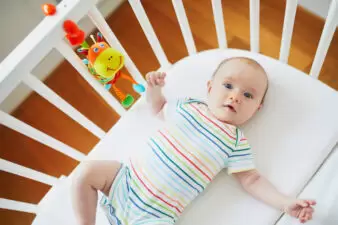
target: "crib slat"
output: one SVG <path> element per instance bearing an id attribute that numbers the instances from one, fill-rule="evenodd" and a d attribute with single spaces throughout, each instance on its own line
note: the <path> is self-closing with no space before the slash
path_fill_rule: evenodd
<path id="1" fill-rule="evenodd" d="M 254 52 L 259 52 L 259 30 L 260 8 L 260 1 L 258 0 L 250 0 L 250 43 L 251 51 Z"/>
<path id="2" fill-rule="evenodd" d="M 220 0 L 212 0 L 212 6 L 214 17 L 217 35 L 218 40 L 219 48 L 227 48 L 227 41 L 226 37 L 224 20 L 222 6 L 222 1 Z"/>
<path id="3" fill-rule="evenodd" d="M 178 19 L 178 20 L 185 43 L 186 44 L 189 55 L 196 53 L 196 48 L 192 34 L 187 17 L 185 11 L 184 6 L 182 0 L 172 0 L 175 12 Z"/>
<path id="4" fill-rule="evenodd" d="M 332 0 L 331 3 L 326 21 L 323 30 L 318 46 L 313 63 L 311 68 L 310 75 L 311 76 L 315 78 L 318 78 L 321 69 L 325 59 L 326 55 L 334 34 L 336 28 L 338 24 L 338 8 L 337 4 L 338 4 L 336 0 Z"/>
<path id="5" fill-rule="evenodd" d="M 12 162 L 2 159 L 0 159 L 0 170 L 10 173 L 20 176 L 37 181 L 48 185 L 53 186 L 58 180 L 57 178 L 47 174 L 28 168 Z"/>
<path id="6" fill-rule="evenodd" d="M 298 0 L 287 0 L 286 5 L 286 6 L 283 29 L 281 45 L 280 54 L 279 60 L 287 64 L 289 55 L 291 42 L 293 31 L 294 24 L 296 13 L 298 2 Z"/>
<path id="7" fill-rule="evenodd" d="M 78 161 L 80 161 L 84 159 L 85 155 L 82 153 L 63 143 L 44 133 L 23 122 L 4 112 L 0 110 L 0 124 L 2 124 L 7 127 L 25 135 L 37 141 L 58 151 Z"/>
<path id="8" fill-rule="evenodd" d="M 0 208 L 5 209 L 19 211 L 23 212 L 32 213 L 36 214 L 38 210 L 38 205 L 29 203 L 21 202 L 18 201 L 1 198 L 0 199 Z"/>
<path id="9" fill-rule="evenodd" d="M 124 55 L 125 59 L 125 65 L 128 70 L 135 80 L 139 83 L 145 85 L 145 80 L 123 47 L 113 32 L 110 28 L 105 19 L 96 7 L 93 7 L 88 13 L 88 15 L 91 20 L 96 26 L 106 39 L 110 46 L 116 49 L 122 53 Z"/>
<path id="10" fill-rule="evenodd" d="M 56 48 L 68 61 L 79 73 L 94 89 L 97 93 L 101 95 L 106 102 L 120 115 L 123 115 L 126 111 L 116 99 L 92 76 L 89 72 L 87 68 L 69 45 L 63 40 L 62 40 Z"/>
<path id="11" fill-rule="evenodd" d="M 151 24 L 141 3 L 141 1 L 137 0 L 129 0 L 129 2 L 146 36 L 156 56 L 160 63 L 162 68 L 167 68 L 170 64 L 157 37 Z"/>
<path id="12" fill-rule="evenodd" d="M 64 38 L 65 34 L 63 28 L 63 24 L 66 19 L 72 20 L 76 23 L 82 18 L 83 18 L 91 7 L 97 3 L 97 0 L 63 0 L 62 3 L 57 5 L 57 12 L 54 16 L 44 17 L 43 19 L 11 53 L 1 62 L 0 71 L 0 103 L 4 100 L 21 82 L 26 73 L 32 71 L 43 58 L 53 49 L 54 45 Z M 1 7 L 5 7 L 2 4 Z"/>
<path id="13" fill-rule="evenodd" d="M 40 95 L 58 108 L 73 119 L 73 120 L 77 122 L 100 139 L 104 137 L 105 133 L 104 131 L 87 118 L 76 109 L 59 96 L 49 88 L 42 82 L 37 78 L 31 74 L 29 74 L 24 78 L 23 82 L 30 87 Z"/>

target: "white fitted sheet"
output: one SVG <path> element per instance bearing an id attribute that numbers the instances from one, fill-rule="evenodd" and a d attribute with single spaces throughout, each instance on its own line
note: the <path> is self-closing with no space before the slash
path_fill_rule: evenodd
<path id="1" fill-rule="evenodd" d="M 286 194 L 296 195 L 300 192 L 329 153 L 338 140 L 338 95 L 336 91 L 300 71 L 271 58 L 259 54 L 238 50 L 210 50 L 182 59 L 168 70 L 167 82 L 164 92 L 169 100 L 187 96 L 204 99 L 206 91 L 206 83 L 219 62 L 226 57 L 239 56 L 245 56 L 253 58 L 260 62 L 267 71 L 269 76 L 269 88 L 263 109 L 247 124 L 243 127 L 245 134 L 253 148 L 257 168 L 280 190 Z M 185 211 L 177 224 L 184 225 L 220 224 L 229 225 L 264 225 L 273 224 L 280 217 L 280 212 L 254 199 L 243 191 L 233 178 L 222 171 L 207 189 Z M 89 155 L 89 159 L 111 159 L 124 160 L 131 154 L 142 151 L 142 144 L 149 134 L 162 123 L 152 116 L 142 97 L 137 104 L 109 131 L 107 135 L 93 150 Z M 65 179 L 50 192 L 43 203 L 44 212 L 38 216 L 34 224 L 44 224 L 48 219 L 48 224 L 70 224 L 74 224 L 74 216 L 70 205 L 69 180 Z M 106 219 L 99 213 L 98 219 L 102 225 Z"/>

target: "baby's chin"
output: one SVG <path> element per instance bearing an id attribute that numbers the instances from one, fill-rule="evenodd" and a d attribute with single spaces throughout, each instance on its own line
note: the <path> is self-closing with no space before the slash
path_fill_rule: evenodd
<path id="1" fill-rule="evenodd" d="M 235 126 L 237 126 L 239 125 L 234 117 L 234 115 L 232 115 L 232 112 L 224 112 L 224 110 L 210 110 L 214 117 L 219 121 L 223 123 L 228 124 Z"/>
<path id="2" fill-rule="evenodd" d="M 216 117 L 216 119 L 217 119 L 221 122 L 225 124 L 234 125 L 232 126 L 237 126 L 240 124 L 236 124 L 238 123 L 233 119 L 232 118 L 220 117 Z"/>

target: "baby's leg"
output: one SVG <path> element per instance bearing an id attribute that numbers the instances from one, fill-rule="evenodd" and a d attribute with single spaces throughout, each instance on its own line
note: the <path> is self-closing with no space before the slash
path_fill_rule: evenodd
<path id="1" fill-rule="evenodd" d="M 72 186 L 73 205 L 75 213 L 80 225 L 94 225 L 95 221 L 97 202 L 97 192 L 98 190 L 102 192 L 108 196 L 109 194 L 110 188 L 121 166 L 121 163 L 116 161 L 93 161 L 83 162 L 80 169 L 75 175 Z"/>

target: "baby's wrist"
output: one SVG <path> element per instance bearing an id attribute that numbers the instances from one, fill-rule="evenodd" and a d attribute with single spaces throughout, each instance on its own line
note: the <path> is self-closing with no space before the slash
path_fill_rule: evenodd
<path id="1" fill-rule="evenodd" d="M 147 90 L 146 97 L 147 102 L 153 105 L 155 105 L 162 104 L 162 103 L 164 100 L 165 99 L 163 94 L 162 93 L 162 89 L 161 87 L 157 88 L 151 87 L 151 88 Z"/>
<path id="2" fill-rule="evenodd" d="M 288 214 L 288 208 L 289 206 L 288 205 L 284 205 L 281 211 L 286 214 Z"/>
<path id="3" fill-rule="evenodd" d="M 294 198 L 286 198 L 283 202 L 281 209 L 282 212 L 288 214 L 289 212 L 289 208 L 292 203 L 295 202 L 296 199 Z"/>
<path id="4" fill-rule="evenodd" d="M 160 97 L 161 95 L 162 97 L 162 87 L 158 86 L 154 86 L 152 87 L 148 87 L 146 93 L 147 98 L 151 99 L 155 99 Z"/>

